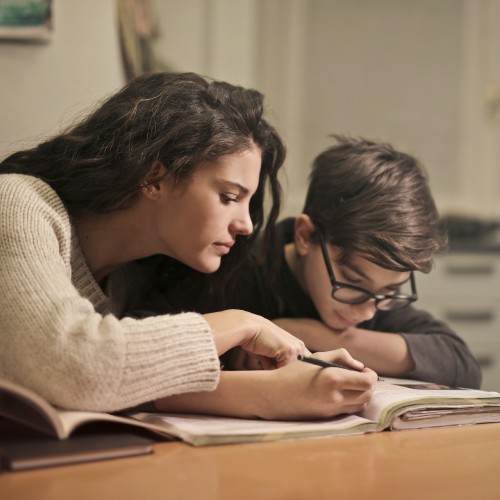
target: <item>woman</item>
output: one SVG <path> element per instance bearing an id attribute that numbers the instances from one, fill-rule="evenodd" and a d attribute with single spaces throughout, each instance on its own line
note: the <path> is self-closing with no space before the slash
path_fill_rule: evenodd
<path id="1" fill-rule="evenodd" d="M 143 283 L 134 262 L 160 253 L 197 271 L 211 274 L 219 269 L 223 255 L 225 261 L 219 275 L 226 279 L 248 249 L 264 221 L 263 198 L 266 185 L 269 181 L 273 198 L 269 221 L 274 223 L 279 209 L 279 186 L 276 175 L 284 159 L 284 148 L 276 131 L 262 118 L 263 99 L 260 93 L 194 75 L 160 73 L 141 76 L 108 99 L 79 124 L 34 148 L 12 154 L 0 164 L 0 294 L 2 305 L 0 320 L 0 375 L 33 389 L 55 405 L 80 410 L 114 411 L 181 393 L 215 391 L 220 379 L 219 356 L 236 345 L 261 358 L 266 367 L 283 367 L 307 351 L 302 342 L 262 317 L 234 309 L 206 315 L 185 313 L 140 319 L 120 317 Z M 369 399 L 374 373 L 355 373 L 348 384 L 350 408 L 358 409 Z M 314 373 L 298 362 L 276 378 L 305 377 L 312 385 Z M 331 408 L 331 393 L 326 382 L 316 384 L 319 398 Z M 363 368 L 343 351 L 323 356 Z M 276 408 L 267 414 L 293 418 L 298 415 Z"/>

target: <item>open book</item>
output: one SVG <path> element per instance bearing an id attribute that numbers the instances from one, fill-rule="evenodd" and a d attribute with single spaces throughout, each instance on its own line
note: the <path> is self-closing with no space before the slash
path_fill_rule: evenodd
<path id="1" fill-rule="evenodd" d="M 160 435 L 182 440 L 196 446 L 302 438 L 360 434 L 385 430 L 396 430 L 500 422 L 500 393 L 465 389 L 451 389 L 444 386 L 409 380 L 387 378 L 377 384 L 373 400 L 364 411 L 354 415 L 343 415 L 325 420 L 290 422 L 232 418 L 193 414 L 137 413 L 121 416 L 103 413 L 58 410 L 36 394 L 9 381 L 0 379 L 0 415 L 50 435 L 57 439 L 66 439 L 77 429 L 91 422 L 113 422 L 149 430 Z"/>

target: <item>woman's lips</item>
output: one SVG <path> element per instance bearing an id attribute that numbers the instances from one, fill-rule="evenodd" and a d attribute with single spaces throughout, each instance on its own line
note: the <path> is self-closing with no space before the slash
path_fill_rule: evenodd
<path id="1" fill-rule="evenodd" d="M 222 255 L 224 255 L 228 254 L 231 248 L 234 244 L 234 240 L 230 242 L 218 242 L 214 243 L 214 245 Z"/>

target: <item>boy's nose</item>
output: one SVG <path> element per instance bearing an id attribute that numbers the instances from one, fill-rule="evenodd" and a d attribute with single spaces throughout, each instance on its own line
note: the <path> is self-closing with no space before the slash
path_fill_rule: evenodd
<path id="1" fill-rule="evenodd" d="M 371 299 L 365 302 L 354 306 L 352 306 L 356 308 L 356 315 L 359 319 L 358 323 L 372 319 L 376 312 L 376 308 L 375 299 Z"/>

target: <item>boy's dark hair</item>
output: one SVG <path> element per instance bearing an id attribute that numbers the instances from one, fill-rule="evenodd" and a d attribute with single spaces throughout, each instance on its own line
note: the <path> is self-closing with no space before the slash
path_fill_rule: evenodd
<path id="1" fill-rule="evenodd" d="M 355 251 L 371 262 L 384 268 L 397 271 L 417 270 L 426 273 L 431 270 L 433 255 L 446 248 L 447 240 L 441 229 L 438 212 L 429 187 L 428 178 L 424 169 L 414 157 L 396 150 L 390 144 L 372 141 L 362 138 L 352 138 L 334 135 L 338 143 L 318 155 L 313 163 L 309 186 L 303 211 L 323 232 L 327 241 L 343 250 L 341 260 L 346 262 Z"/>

